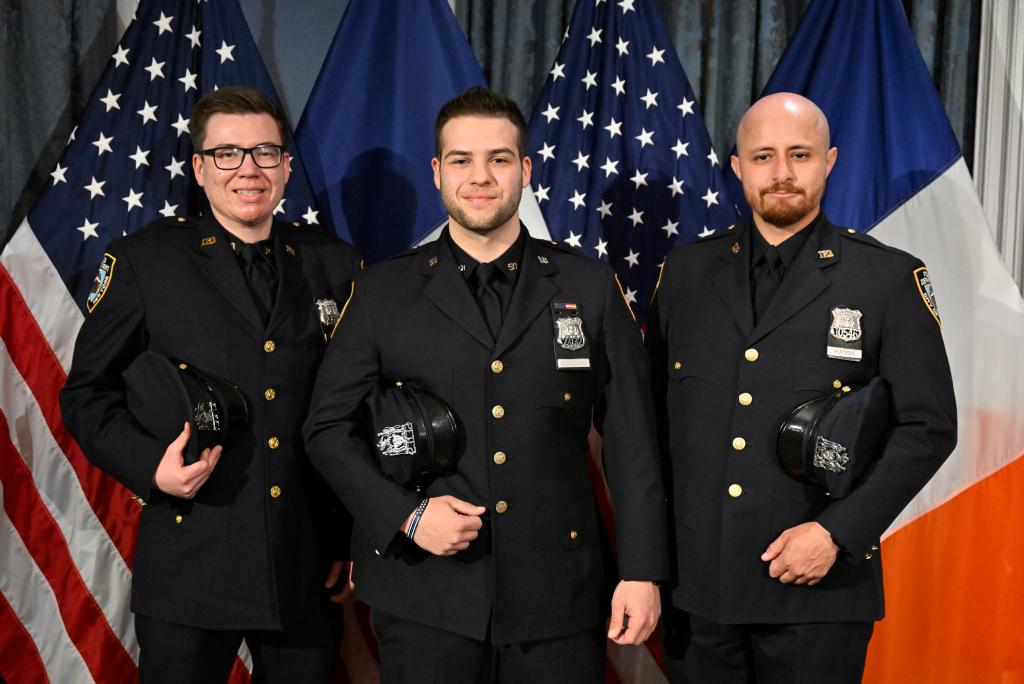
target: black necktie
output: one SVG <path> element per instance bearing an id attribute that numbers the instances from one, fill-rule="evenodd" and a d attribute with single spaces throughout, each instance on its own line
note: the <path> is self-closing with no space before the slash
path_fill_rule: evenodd
<path id="1" fill-rule="evenodd" d="M 754 294 L 754 307 L 755 323 L 762 318 L 782 280 L 784 272 L 781 256 L 775 246 L 769 246 L 763 255 L 758 269 L 755 269 Z"/>
<path id="2" fill-rule="evenodd" d="M 273 305 L 274 294 L 270 282 L 269 266 L 259 252 L 260 247 L 255 244 L 243 244 L 239 252 L 243 265 L 243 269 L 259 314 L 264 326 L 268 324 Z"/>
<path id="3" fill-rule="evenodd" d="M 502 304 L 501 299 L 494 285 L 496 279 L 500 276 L 497 266 L 492 263 L 479 263 L 474 271 L 477 280 L 476 299 L 486 320 L 493 337 L 497 339 L 501 327 L 502 317 Z"/>

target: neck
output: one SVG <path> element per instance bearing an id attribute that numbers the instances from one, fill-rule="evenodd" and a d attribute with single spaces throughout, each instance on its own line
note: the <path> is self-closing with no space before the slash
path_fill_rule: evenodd
<path id="1" fill-rule="evenodd" d="M 753 214 L 753 222 L 758 231 L 768 244 L 773 246 L 777 246 L 794 235 L 798 233 L 809 225 L 817 218 L 820 213 L 820 206 L 794 223 L 784 226 L 779 226 L 768 223 L 758 214 Z"/>
<path id="2" fill-rule="evenodd" d="M 485 263 L 492 261 L 509 249 L 518 238 L 521 230 L 518 213 L 507 222 L 494 230 L 484 233 L 468 230 L 450 218 L 448 223 L 450 236 L 457 246 L 478 262 Z"/>
<path id="3" fill-rule="evenodd" d="M 214 216 L 220 224 L 229 234 L 245 243 L 256 243 L 267 239 L 271 236 L 273 222 L 272 218 L 268 218 L 257 225 L 249 225 L 227 220 L 215 211 L 213 211 Z"/>

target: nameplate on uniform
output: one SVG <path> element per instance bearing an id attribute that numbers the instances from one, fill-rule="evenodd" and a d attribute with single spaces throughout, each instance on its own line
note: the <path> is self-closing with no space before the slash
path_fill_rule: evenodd
<path id="1" fill-rule="evenodd" d="M 552 312 L 554 336 L 553 345 L 557 370 L 585 370 L 590 368 L 589 345 L 583 323 L 581 307 L 577 303 L 556 301 L 552 303 Z"/>
<path id="2" fill-rule="evenodd" d="M 859 310 L 840 305 L 831 308 L 831 320 L 828 331 L 826 353 L 829 358 L 858 362 L 862 361 L 863 353 L 863 332 L 861 322 L 863 313 Z"/>

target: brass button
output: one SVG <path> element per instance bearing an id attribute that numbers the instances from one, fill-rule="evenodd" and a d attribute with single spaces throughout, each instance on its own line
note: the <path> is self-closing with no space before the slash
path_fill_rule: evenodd
<path id="1" fill-rule="evenodd" d="M 268 401 L 273 401 L 276 397 L 276 390 L 272 388 L 267 388 L 264 393 L 265 399 Z"/>
<path id="2" fill-rule="evenodd" d="M 571 530 L 569 534 L 570 538 L 570 539 L 574 540 L 578 538 L 579 534 L 577 530 Z"/>
<path id="3" fill-rule="evenodd" d="M 183 521 L 183 516 L 179 514 L 175 516 L 175 522 L 180 525 Z"/>
<path id="4" fill-rule="evenodd" d="M 869 553 L 866 553 L 865 552 L 864 557 L 865 560 L 869 560 L 873 558 L 873 554 Z"/>
<path id="5" fill-rule="evenodd" d="M 833 388 L 838 389 L 842 387 L 842 381 L 839 379 L 835 379 L 832 383 Z"/>
<path id="6" fill-rule="evenodd" d="M 275 436 L 273 436 L 268 439 L 268 445 L 270 449 L 276 449 L 279 447 L 280 443 L 279 439 Z"/>
<path id="7" fill-rule="evenodd" d="M 879 549 L 880 548 L 876 545 L 873 545 L 869 548 L 871 548 L 871 551 L 878 551 Z"/>
<path id="8" fill-rule="evenodd" d="M 752 362 L 756 361 L 759 357 L 759 352 L 754 348 L 748 348 L 744 353 L 744 357 L 747 361 Z"/>
<path id="9" fill-rule="evenodd" d="M 269 493 L 272 498 L 277 498 L 281 496 L 282 491 L 281 486 L 275 485 L 270 488 Z"/>
<path id="10" fill-rule="evenodd" d="M 498 374 L 502 372 L 504 368 L 503 362 L 499 360 L 495 360 L 491 362 L 490 368 L 493 373 Z"/>
<path id="11" fill-rule="evenodd" d="M 498 465 L 502 465 L 506 462 L 507 458 L 506 454 L 502 451 L 496 451 L 493 456 L 493 462 Z"/>
<path id="12" fill-rule="evenodd" d="M 564 401 L 571 401 L 572 397 L 572 393 L 566 392 L 563 396 Z"/>
<path id="13" fill-rule="evenodd" d="M 276 350 L 276 343 L 272 340 L 266 340 L 263 346 L 265 352 L 270 353 Z"/>
<path id="14" fill-rule="evenodd" d="M 509 506 L 507 502 L 503 500 L 499 500 L 495 505 L 495 509 L 497 513 L 504 513 L 508 510 Z"/>
<path id="15" fill-rule="evenodd" d="M 746 446 L 746 442 L 744 438 L 741 437 L 737 437 L 732 440 L 732 446 L 734 450 L 739 451 L 743 450 Z"/>
<path id="16" fill-rule="evenodd" d="M 178 366 L 181 370 L 185 370 L 188 368 L 187 364 L 183 363 L 179 363 Z"/>
<path id="17" fill-rule="evenodd" d="M 744 392 L 739 395 L 738 400 L 741 405 L 745 406 L 749 406 L 752 402 L 753 399 L 751 394 Z"/>
<path id="18" fill-rule="evenodd" d="M 675 363 L 674 361 L 673 368 L 676 370 L 682 369 L 681 368 L 682 365 L 680 361 L 676 361 Z"/>
<path id="19" fill-rule="evenodd" d="M 501 419 L 505 414 L 505 410 L 502 405 L 495 405 L 492 409 L 492 416 L 497 419 Z"/>
<path id="20" fill-rule="evenodd" d="M 849 386 L 845 386 L 845 384 L 842 388 L 842 392 L 847 393 L 851 391 L 851 389 Z"/>
<path id="21" fill-rule="evenodd" d="M 729 495 L 734 498 L 740 497 L 743 491 L 742 487 L 738 484 L 733 484 L 729 486 L 728 491 Z"/>

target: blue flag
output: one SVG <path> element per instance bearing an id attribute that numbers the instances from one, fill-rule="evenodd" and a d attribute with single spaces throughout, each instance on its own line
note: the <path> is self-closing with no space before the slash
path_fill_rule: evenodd
<path id="1" fill-rule="evenodd" d="M 961 158 L 958 144 L 899 1 L 889 0 L 855 3 L 832 0 L 818 0 L 810 5 L 762 94 L 784 91 L 800 93 L 817 103 L 830 123 L 832 145 L 840 149 L 823 202 L 826 215 L 838 224 L 867 230 Z"/>
<path id="2" fill-rule="evenodd" d="M 612 264 L 619 276 L 626 298 L 641 321 L 645 320 L 662 261 L 677 240 L 688 241 L 726 229 L 736 222 L 736 212 L 725 190 L 720 161 L 715 154 L 692 91 L 652 1 L 628 0 L 617 2 L 578 1 L 565 39 L 531 119 L 528 149 L 534 161 L 532 188 L 552 236 Z"/>
<path id="3" fill-rule="evenodd" d="M 429 161 L 434 155 L 433 125 L 438 110 L 448 100 L 472 85 L 485 85 L 483 74 L 446 0 L 350 0 L 297 129 L 298 145 L 306 160 L 317 201 L 337 234 L 357 245 L 370 262 L 403 251 L 426 236 L 447 216 L 433 182 Z"/>
<path id="4" fill-rule="evenodd" d="M 166 0 L 141 3 L 98 83 L 44 193 L 29 214 L 28 223 L 81 308 L 108 241 L 135 231 L 159 216 L 199 215 L 206 202 L 191 172 L 192 147 L 188 133 L 189 113 L 201 95 L 226 85 L 245 85 L 258 89 L 277 101 L 276 93 L 236 0 L 197 4 L 194 0 Z M 276 214 L 283 219 L 316 219 L 311 192 L 300 161 L 292 150 L 292 175 L 286 187 L 286 195 Z"/>

